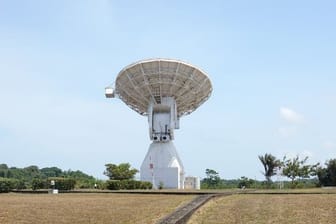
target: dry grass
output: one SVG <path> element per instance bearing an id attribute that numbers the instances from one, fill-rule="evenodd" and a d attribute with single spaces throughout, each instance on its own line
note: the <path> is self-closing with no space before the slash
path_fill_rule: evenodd
<path id="1" fill-rule="evenodd" d="M 50 195 L 44 194 L 40 195 L 32 194 L 0 194 L 0 223 L 3 224 L 7 223 L 24 224 L 32 223 L 36 224 L 55 223 L 61 224 L 70 223 L 124 223 L 154 223 L 161 218 L 175 210 L 178 207 L 190 201 L 195 196 L 179 195 L 152 195 L 130 194 L 95 194 L 68 194 Z"/>
<path id="2" fill-rule="evenodd" d="M 244 224 L 251 223 L 269 223 L 286 224 L 290 223 L 305 224 L 315 224 L 319 223 L 328 224 L 336 223 L 336 194 L 315 194 L 293 195 L 286 194 L 280 195 L 261 195 L 236 195 L 218 198 L 209 202 L 195 213 L 188 222 L 188 224 L 195 224 L 202 223 L 207 224 L 216 223 L 221 223 L 225 224 L 232 223 L 240 223 Z"/>
<path id="3" fill-rule="evenodd" d="M 287 194 L 288 193 L 298 193 L 302 194 L 306 193 L 309 194 L 314 193 L 319 194 L 323 193 L 324 194 L 336 194 L 336 188 L 334 187 L 328 187 L 324 188 L 317 188 L 299 189 L 286 189 L 278 190 L 274 189 L 266 190 L 268 189 L 262 190 L 256 190 L 252 192 L 257 193 L 279 193 L 279 194 L 283 193 Z"/>

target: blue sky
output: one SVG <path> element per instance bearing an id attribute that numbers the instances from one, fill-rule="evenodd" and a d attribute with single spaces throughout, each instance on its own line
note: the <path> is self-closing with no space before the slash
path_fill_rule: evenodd
<path id="1" fill-rule="evenodd" d="M 242 1 L 128 1 L 88 0 L 76 1 L 0 0 L 0 162 L 13 166 L 22 167 L 34 164 L 40 167 L 58 166 L 63 169 L 81 170 L 99 178 L 103 178 L 104 164 L 130 162 L 132 166 L 139 169 L 150 143 L 146 118 L 137 114 L 119 100 L 109 100 L 104 98 L 104 88 L 113 82 L 119 71 L 130 63 L 143 59 L 157 57 L 180 59 L 195 65 L 208 73 L 214 88 L 211 98 L 192 114 L 181 119 L 181 128 L 175 132 L 176 137 L 174 142 L 186 169 L 187 175 L 205 176 L 205 168 L 215 169 L 224 179 L 246 177 L 262 179 L 262 167 L 258 159 L 259 154 L 270 153 L 280 158 L 284 156 L 310 156 L 309 162 L 324 162 L 328 159 L 336 157 L 336 28 L 336 3 L 332 1 Z"/>

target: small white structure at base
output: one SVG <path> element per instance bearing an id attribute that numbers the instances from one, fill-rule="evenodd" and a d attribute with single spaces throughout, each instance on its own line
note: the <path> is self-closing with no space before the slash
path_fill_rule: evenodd
<path id="1" fill-rule="evenodd" d="M 47 192 L 50 194 L 58 194 L 59 193 L 58 189 L 51 189 Z"/>
<path id="2" fill-rule="evenodd" d="M 166 188 L 184 189 L 184 168 L 182 162 L 179 157 L 172 141 L 168 141 L 166 142 L 153 142 L 150 146 L 146 156 L 141 166 L 140 171 L 140 179 L 143 181 L 147 181 L 153 183 L 153 188 L 157 188 L 161 187 Z"/>
<path id="3" fill-rule="evenodd" d="M 184 186 L 185 189 L 193 189 L 200 190 L 200 179 L 199 177 L 187 176 L 189 177 L 185 177 Z"/>

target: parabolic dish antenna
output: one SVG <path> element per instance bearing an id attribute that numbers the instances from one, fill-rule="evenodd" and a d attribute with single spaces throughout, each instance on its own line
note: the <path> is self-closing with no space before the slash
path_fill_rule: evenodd
<path id="1" fill-rule="evenodd" d="M 184 174 L 184 169 L 181 161 L 171 140 L 174 140 L 174 129 L 179 129 L 179 118 L 183 116 L 191 113 L 210 97 L 212 90 L 212 85 L 206 73 L 196 67 L 184 62 L 176 60 L 159 58 L 144 60 L 129 65 L 119 72 L 115 81 L 115 86 L 106 88 L 105 93 L 107 98 L 118 97 L 130 107 L 141 115 L 148 116 L 150 139 L 153 141 L 143 162 L 140 171 L 141 180 L 151 181 L 155 187 L 162 183 L 167 188 L 183 188 Z"/>
<path id="2" fill-rule="evenodd" d="M 115 93 L 130 107 L 142 115 L 147 115 L 148 111 L 148 105 L 152 99 L 155 104 L 160 104 L 162 101 L 162 97 L 172 97 L 175 99 L 177 108 L 177 116 L 180 117 L 191 113 L 205 101 L 208 99 L 212 91 L 211 82 L 205 73 L 199 69 L 187 63 L 175 60 L 167 59 L 151 59 L 137 62 L 125 67 L 118 75 L 115 82 Z"/>

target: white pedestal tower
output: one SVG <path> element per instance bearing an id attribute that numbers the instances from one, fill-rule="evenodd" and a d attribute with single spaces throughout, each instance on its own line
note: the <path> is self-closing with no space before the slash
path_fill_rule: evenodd
<path id="1" fill-rule="evenodd" d="M 168 188 L 175 188 L 179 189 L 184 188 L 184 170 L 182 162 L 177 153 L 172 141 L 174 138 L 174 129 L 178 128 L 178 120 L 177 116 L 176 103 L 173 97 L 162 97 L 160 104 L 153 102 L 149 103 L 148 114 L 149 132 L 150 138 L 153 142 L 150 146 L 147 154 L 140 168 L 140 179 L 146 181 L 152 181 L 154 189 L 160 187 Z"/>
<path id="2" fill-rule="evenodd" d="M 150 59 L 134 63 L 124 68 L 118 75 L 116 79 L 115 86 L 110 86 L 105 89 L 105 93 L 107 98 L 117 97 L 124 101 L 127 105 L 140 114 L 148 117 L 150 139 L 153 141 L 140 168 L 140 180 L 152 182 L 154 188 L 162 187 L 167 188 L 184 189 L 184 168 L 182 162 L 177 153 L 172 141 L 174 138 L 174 129 L 179 129 L 179 118 L 192 112 L 210 97 L 212 90 L 211 83 L 206 74 L 192 65 L 180 61 L 168 59 Z"/>

